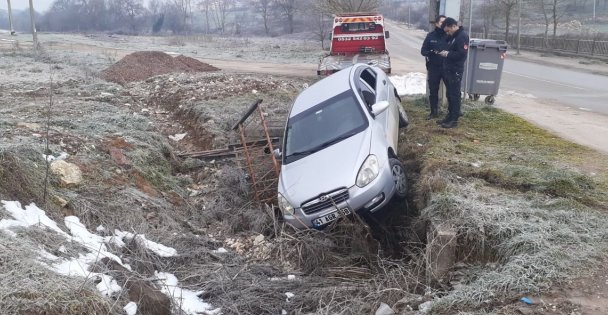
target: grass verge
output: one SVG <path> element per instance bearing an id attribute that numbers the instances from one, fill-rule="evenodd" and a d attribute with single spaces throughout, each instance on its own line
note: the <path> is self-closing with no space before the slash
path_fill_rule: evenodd
<path id="1" fill-rule="evenodd" d="M 608 159 L 599 153 L 561 139 L 519 118 L 495 108 L 474 103 L 464 104 L 465 115 L 456 129 L 442 129 L 432 121 L 425 121 L 426 109 L 424 100 L 408 101 L 406 106 L 414 123 L 408 132 L 405 145 L 401 145 L 400 156 L 421 160 L 421 173 L 415 190 L 422 218 L 450 226 L 457 231 L 459 260 L 467 265 L 464 277 L 453 282 L 451 287 L 437 291 L 432 310 L 437 313 L 448 313 L 458 310 L 490 310 L 521 295 L 543 291 L 560 282 L 580 275 L 581 271 L 604 259 L 608 247 L 606 211 L 608 207 Z"/>

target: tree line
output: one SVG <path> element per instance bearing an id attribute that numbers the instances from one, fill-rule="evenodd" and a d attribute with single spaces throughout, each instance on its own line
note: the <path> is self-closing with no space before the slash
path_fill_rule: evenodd
<path id="1" fill-rule="evenodd" d="M 55 0 L 47 11 L 42 14 L 38 13 L 36 18 L 38 31 L 63 32 L 88 32 L 101 31 L 120 32 L 134 34 L 157 33 L 187 34 L 192 33 L 221 33 L 225 34 L 260 33 L 267 35 L 278 35 L 300 31 L 319 32 L 320 25 L 326 30 L 332 15 L 337 12 L 368 11 L 377 10 L 382 0 L 312 0 L 308 1 L 286 0 L 111 0 Z M 16 30 L 28 31 L 26 20 L 30 21 L 25 12 L 14 12 Z M 4 13 L 0 18 L 0 28 L 6 24 Z"/>
<path id="2" fill-rule="evenodd" d="M 516 31 L 521 9 L 522 31 L 527 34 L 537 35 L 542 34 L 547 44 L 558 37 L 560 33 L 559 26 L 574 21 L 579 25 L 579 30 L 571 29 L 570 33 L 582 33 L 582 25 L 599 23 L 604 24 L 608 23 L 605 17 L 608 6 L 608 0 L 483 0 L 474 2 L 473 31 L 485 34 L 503 32 L 505 40 Z M 460 15 L 468 18 L 468 7 L 472 1 L 468 0 Z"/>

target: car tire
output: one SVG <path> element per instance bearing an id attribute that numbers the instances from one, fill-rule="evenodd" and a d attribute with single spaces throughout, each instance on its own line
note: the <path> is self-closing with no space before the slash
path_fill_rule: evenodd
<path id="1" fill-rule="evenodd" d="M 404 165 L 396 158 L 390 158 L 389 161 L 391 169 L 391 173 L 395 184 L 395 198 L 400 199 L 405 199 L 407 196 L 407 180 Z"/>
<path id="2" fill-rule="evenodd" d="M 399 128 L 406 128 L 409 124 L 409 120 L 408 122 L 407 116 L 402 113 L 400 109 L 399 116 Z"/>

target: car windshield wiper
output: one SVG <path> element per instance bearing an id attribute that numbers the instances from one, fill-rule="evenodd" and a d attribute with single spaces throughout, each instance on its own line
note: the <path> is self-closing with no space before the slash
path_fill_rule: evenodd
<path id="1" fill-rule="evenodd" d="M 300 152 L 295 152 L 287 156 L 287 157 L 296 156 L 303 156 L 311 154 L 323 149 L 331 145 L 348 138 L 356 134 L 358 132 L 352 132 L 340 136 L 333 139 L 325 142 L 320 145 L 313 148 L 309 150 L 299 151 Z"/>
<path id="2" fill-rule="evenodd" d="M 308 155 L 316 152 L 321 149 L 317 148 L 319 147 L 315 147 L 315 148 L 308 150 L 303 151 L 295 152 L 287 156 L 288 157 L 295 156 L 299 156 Z"/>
<path id="3" fill-rule="evenodd" d="M 351 133 L 344 134 L 331 140 L 327 141 L 323 143 L 319 146 L 317 147 L 319 150 L 327 147 L 331 145 L 341 141 L 345 139 L 349 138 L 357 133 L 358 132 L 349 132 Z"/>

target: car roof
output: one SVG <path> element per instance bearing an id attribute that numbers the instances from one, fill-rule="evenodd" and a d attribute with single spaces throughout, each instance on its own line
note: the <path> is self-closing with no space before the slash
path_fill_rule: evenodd
<path id="1" fill-rule="evenodd" d="M 309 87 L 300 93 L 294 102 L 291 111 L 290 118 L 324 101 L 351 89 L 350 81 L 351 75 L 359 65 L 357 64 L 344 69 L 331 75 L 330 76 L 319 81 Z"/>

